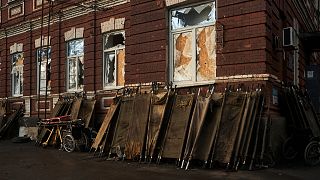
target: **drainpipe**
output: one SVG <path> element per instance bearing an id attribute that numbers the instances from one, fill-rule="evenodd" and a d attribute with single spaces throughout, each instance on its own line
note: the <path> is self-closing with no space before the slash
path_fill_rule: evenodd
<path id="1" fill-rule="evenodd" d="M 45 92 L 45 120 L 47 116 L 47 104 L 48 88 L 48 79 L 47 74 L 48 68 L 47 70 L 48 66 L 48 57 L 49 59 L 48 52 L 48 47 L 47 45 L 46 60 L 46 80 L 45 89 L 46 87 Z M 48 22 L 47 20 L 48 24 L 47 32 L 48 38 L 47 43 L 49 43 L 50 31 L 51 16 L 52 6 L 52 1 L 49 1 L 48 17 Z"/>
<path id="2" fill-rule="evenodd" d="M 94 25 L 93 23 L 94 29 L 93 33 L 94 39 L 94 62 L 93 66 L 94 64 L 94 69 L 96 69 L 96 18 L 97 4 L 96 0 L 94 2 L 94 23 L 93 21 Z M 94 93 L 96 93 L 96 75 L 94 72 Z"/>
<path id="3" fill-rule="evenodd" d="M 6 41 L 5 55 L 6 59 L 5 64 L 6 70 L 7 72 L 8 64 L 8 33 L 6 29 L 6 28 L 4 29 L 5 33 L 5 43 Z M 9 95 L 7 89 L 9 87 L 8 84 L 8 74 L 6 71 L 5 75 L 6 79 L 5 85 L 6 83 L 6 97 L 10 96 Z M 10 69 L 11 71 L 11 68 Z M 10 79 L 11 81 L 11 78 Z"/>
<path id="4" fill-rule="evenodd" d="M 58 93 L 60 96 L 60 90 L 61 92 L 60 85 L 61 85 L 60 82 L 61 84 L 60 80 L 61 82 L 60 76 L 60 72 L 61 68 L 60 70 L 61 62 L 61 19 L 62 15 L 60 10 L 59 12 L 59 22 L 58 27 L 59 25 L 58 30 L 58 60 L 57 58 L 58 62 Z"/>
<path id="5" fill-rule="evenodd" d="M 29 24 L 30 38 L 30 42 L 29 40 L 30 46 L 29 44 L 30 48 L 29 59 L 30 63 L 29 61 L 30 67 L 29 74 L 30 78 L 30 82 L 29 86 L 30 90 L 30 94 L 29 95 L 31 100 L 32 90 L 32 63 L 33 65 L 32 61 L 33 63 L 32 54 L 33 54 L 32 49 L 33 49 L 32 46 L 33 36 L 32 32 L 33 26 L 32 28 L 32 23 L 30 20 Z M 31 105 L 29 110 L 30 112 L 30 117 L 31 115 L 31 108 L 32 110 Z M 36 63 L 37 65 L 37 62 Z"/>
<path id="6" fill-rule="evenodd" d="M 42 0 L 42 2 L 41 9 L 42 7 L 41 14 L 41 30 L 40 37 L 41 35 L 40 40 L 40 47 L 42 51 L 43 45 L 43 24 L 44 8 L 44 0 Z M 38 73 L 37 76 L 37 88 L 38 86 L 37 90 L 38 98 L 37 97 L 38 101 L 37 105 L 38 113 L 38 118 L 40 118 L 40 81 L 41 83 L 40 78 Z M 37 61 L 37 68 L 39 68 L 38 58 Z M 42 56 L 40 56 L 40 61 L 42 61 Z"/>

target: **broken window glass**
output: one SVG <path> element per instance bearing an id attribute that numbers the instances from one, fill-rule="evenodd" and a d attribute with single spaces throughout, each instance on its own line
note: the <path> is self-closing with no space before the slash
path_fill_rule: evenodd
<path id="1" fill-rule="evenodd" d="M 109 52 L 105 53 L 105 71 L 106 69 L 105 77 L 106 85 L 111 84 L 109 85 L 114 85 L 115 81 L 115 56 L 114 52 Z"/>
<path id="2" fill-rule="evenodd" d="M 124 46 L 124 35 L 121 33 L 117 33 L 119 34 L 110 34 L 106 36 L 105 47 L 105 49 L 108 49 L 119 46 Z"/>
<path id="3" fill-rule="evenodd" d="M 173 50 L 174 58 L 174 81 L 191 81 L 192 79 L 193 73 L 192 58 L 193 48 L 192 44 L 193 40 L 192 39 L 193 37 L 191 32 L 186 32 L 184 33 L 174 34 L 173 38 L 174 40 L 174 47 L 173 45 L 174 51 Z"/>
<path id="4" fill-rule="evenodd" d="M 122 32 L 118 32 L 114 33 L 106 34 L 104 41 L 104 85 L 105 87 L 110 86 L 123 86 L 124 84 L 124 77 L 125 55 L 125 42 L 124 33 Z"/>
<path id="5" fill-rule="evenodd" d="M 76 40 L 70 41 L 68 44 L 68 56 L 73 56 L 82 55 L 84 52 L 84 40 L 82 39 L 78 39 Z"/>
<path id="6" fill-rule="evenodd" d="M 173 9 L 169 12 L 171 16 L 170 21 L 171 25 L 170 34 L 171 41 L 170 48 L 170 59 L 171 63 L 170 72 L 170 77 L 173 82 L 178 82 L 176 84 L 214 81 L 216 74 L 216 30 L 215 26 L 216 16 L 216 1 L 214 1 L 201 4 L 197 4 Z"/>
<path id="7" fill-rule="evenodd" d="M 73 40 L 68 42 L 68 60 L 67 67 L 68 65 L 67 86 L 68 90 L 82 90 L 84 86 L 84 40 L 82 39 L 76 39 L 78 40 Z"/>
<path id="8" fill-rule="evenodd" d="M 20 52 L 18 53 L 12 54 L 12 69 L 11 73 L 12 77 L 12 92 L 13 96 L 18 95 L 22 95 L 23 93 L 23 69 L 24 57 L 22 52 Z"/>
<path id="9" fill-rule="evenodd" d="M 173 10 L 171 12 L 171 24 L 172 30 L 193 26 L 203 25 L 215 22 L 216 18 L 215 11 L 216 13 L 215 6 L 215 2 L 211 2 L 206 4 L 196 5 L 191 7 L 187 7 L 179 9 Z"/>
<path id="10" fill-rule="evenodd" d="M 37 54 L 38 72 L 38 79 L 39 77 L 38 83 L 38 87 L 40 91 L 40 94 L 45 94 L 46 92 L 46 85 L 47 87 L 47 93 L 50 93 L 51 87 L 51 48 L 49 47 L 45 47 L 41 48 L 38 48 L 37 50 Z"/>
<path id="11" fill-rule="evenodd" d="M 77 79 L 77 71 L 76 58 L 71 58 L 70 57 L 68 66 L 69 68 L 69 89 L 75 89 L 76 87 L 77 81 L 76 83 Z"/>
<path id="12" fill-rule="evenodd" d="M 216 57 L 215 26 L 207 26 L 209 27 L 200 28 L 196 29 L 197 47 L 197 81 L 207 81 L 214 80 L 216 69 L 216 60 L 215 62 Z"/>

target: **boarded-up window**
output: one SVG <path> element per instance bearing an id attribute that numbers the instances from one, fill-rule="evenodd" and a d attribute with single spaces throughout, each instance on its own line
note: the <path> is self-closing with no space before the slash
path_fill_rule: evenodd
<path id="1" fill-rule="evenodd" d="M 103 65 L 104 69 L 103 72 L 104 76 L 103 81 L 105 89 L 106 88 L 114 86 L 123 86 L 125 82 L 124 77 L 125 69 L 124 71 L 125 59 L 125 41 L 124 32 L 116 32 L 114 33 L 110 33 L 105 35 L 104 38 L 104 58 Z"/>
<path id="2" fill-rule="evenodd" d="M 174 9 L 170 11 L 171 18 L 170 19 L 171 28 L 170 29 L 172 42 L 170 51 L 171 51 L 172 68 L 171 69 L 171 76 L 174 82 L 181 83 L 190 82 L 188 83 L 211 81 L 215 79 L 216 75 L 216 39 L 215 26 L 216 14 L 215 1 L 203 4 Z"/>
<path id="3" fill-rule="evenodd" d="M 37 48 L 37 52 L 38 76 L 38 90 L 40 94 L 45 94 L 47 90 L 47 93 L 50 93 L 51 87 L 51 49 L 52 48 L 48 47 Z"/>
<path id="4" fill-rule="evenodd" d="M 15 96 L 19 96 L 23 94 L 23 71 L 24 61 L 24 57 L 22 52 L 18 52 L 13 54 L 12 55 L 12 69 L 11 73 L 12 81 L 12 95 Z"/>
<path id="5" fill-rule="evenodd" d="M 67 44 L 68 48 L 67 69 L 67 89 L 68 91 L 72 91 L 83 90 L 84 84 L 83 79 L 84 81 L 84 40 L 82 39 L 76 39 L 78 40 L 73 40 L 68 42 Z"/>

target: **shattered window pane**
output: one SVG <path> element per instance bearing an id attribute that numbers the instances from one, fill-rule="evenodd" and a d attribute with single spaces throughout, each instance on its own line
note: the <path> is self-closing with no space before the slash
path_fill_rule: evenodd
<path id="1" fill-rule="evenodd" d="M 79 56 L 78 59 L 78 87 L 76 88 L 80 89 L 83 89 L 84 85 L 84 58 L 83 56 Z"/>
<path id="2" fill-rule="evenodd" d="M 109 53 L 105 53 L 105 71 L 106 69 L 105 76 L 105 80 L 106 84 L 104 85 L 116 85 L 114 84 L 115 82 L 115 56 L 114 52 L 107 52 Z"/>
<path id="3" fill-rule="evenodd" d="M 68 66 L 69 68 L 69 89 L 75 89 L 76 87 L 77 81 L 76 83 L 77 79 L 77 71 L 76 58 L 71 58 L 70 57 Z"/>
<path id="4" fill-rule="evenodd" d="M 124 35 L 121 33 L 117 34 L 113 34 L 107 35 L 105 43 L 105 49 L 114 48 L 112 47 L 120 46 L 124 46 Z"/>
<path id="5" fill-rule="evenodd" d="M 68 82 L 67 86 L 69 90 L 82 90 L 84 86 L 84 40 L 82 39 L 76 39 L 78 40 L 69 41 L 68 44 L 68 74 L 68 78 L 67 82 Z"/>
<path id="6" fill-rule="evenodd" d="M 216 68 L 216 53 L 215 30 L 215 26 L 210 26 L 208 27 L 202 28 L 198 28 L 196 31 L 197 45 L 197 81 L 205 81 L 214 80 L 215 76 Z"/>
<path id="7" fill-rule="evenodd" d="M 191 81 L 193 72 L 192 59 L 193 48 L 192 43 L 193 42 L 192 37 L 192 33 L 190 32 L 186 32 L 184 33 L 174 34 L 174 38 L 173 36 L 174 42 L 174 70 L 174 81 Z"/>
<path id="8" fill-rule="evenodd" d="M 11 73 L 12 77 L 12 91 L 13 95 L 22 95 L 23 93 L 23 68 L 24 58 L 23 53 L 19 52 L 21 53 L 16 53 L 12 55 L 12 69 Z"/>
<path id="9" fill-rule="evenodd" d="M 171 51 L 170 52 L 171 67 L 170 76 L 171 80 L 178 83 L 190 83 L 210 81 L 214 80 L 216 76 L 216 31 L 215 27 L 216 15 L 216 1 L 214 0 L 201 4 L 191 5 L 170 10 L 170 25 L 171 23 L 170 34 L 171 42 L 170 47 Z"/>
<path id="10" fill-rule="evenodd" d="M 47 93 L 50 93 L 51 87 L 51 48 L 49 47 L 45 47 L 37 49 L 37 53 L 38 71 L 38 75 L 39 81 L 38 88 L 40 88 L 40 94 L 45 94 L 46 92 L 46 85 L 47 87 Z"/>
<path id="11" fill-rule="evenodd" d="M 78 39 L 76 40 L 70 41 L 68 44 L 68 56 L 72 56 L 81 55 L 84 53 L 84 40 L 82 39 Z"/>
<path id="12" fill-rule="evenodd" d="M 215 11 L 215 2 L 211 2 L 205 4 L 188 7 L 171 11 L 171 25 L 173 30 L 177 29 L 191 26 L 204 25 L 210 23 L 214 23 L 216 19 Z"/>
<path id="13" fill-rule="evenodd" d="M 125 43 L 124 32 L 118 32 L 114 33 L 106 34 L 104 41 L 104 85 L 105 87 L 110 86 L 123 86 L 125 82 L 124 77 L 125 69 L 124 71 L 125 61 Z"/>

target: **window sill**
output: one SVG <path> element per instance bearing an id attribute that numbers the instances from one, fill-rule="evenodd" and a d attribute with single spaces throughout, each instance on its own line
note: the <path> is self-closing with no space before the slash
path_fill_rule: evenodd
<path id="1" fill-rule="evenodd" d="M 19 98 L 23 97 L 23 94 L 16 94 L 11 96 L 13 97 L 11 98 Z"/>
<path id="2" fill-rule="evenodd" d="M 115 90 L 123 88 L 125 86 L 107 86 L 102 89 L 104 90 Z"/>
<path id="3" fill-rule="evenodd" d="M 173 82 L 173 86 L 177 86 L 177 88 L 181 88 L 190 87 L 202 86 L 211 85 L 216 83 L 216 80 L 211 81 L 197 82 Z"/>
<path id="4" fill-rule="evenodd" d="M 67 90 L 66 93 L 77 93 L 84 92 L 84 90 L 82 89 L 78 89 L 76 90 Z"/>

